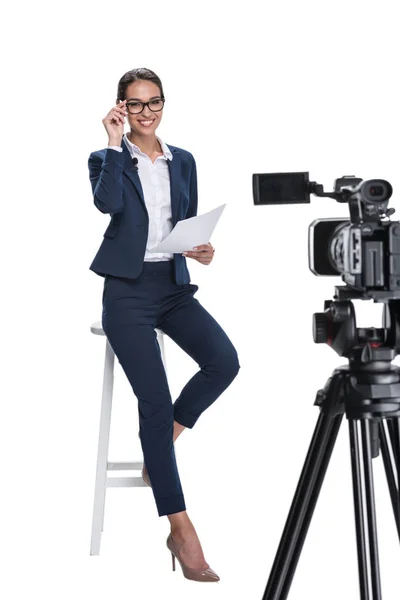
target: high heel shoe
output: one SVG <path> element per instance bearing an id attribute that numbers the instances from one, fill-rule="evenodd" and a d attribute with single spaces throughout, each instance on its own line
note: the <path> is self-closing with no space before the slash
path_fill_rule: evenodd
<path id="1" fill-rule="evenodd" d="M 169 550 L 170 550 L 172 557 L 172 567 L 175 572 L 175 558 L 177 558 L 181 566 L 184 577 L 191 580 L 208 582 L 209 581 L 219 581 L 220 579 L 216 572 L 211 568 L 209 567 L 205 569 L 196 569 L 188 567 L 183 561 L 180 555 L 179 551 L 175 542 L 170 532 L 166 542 Z"/>

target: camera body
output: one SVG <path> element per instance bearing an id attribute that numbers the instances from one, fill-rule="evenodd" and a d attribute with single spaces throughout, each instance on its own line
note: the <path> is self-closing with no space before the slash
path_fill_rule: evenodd
<path id="1" fill-rule="evenodd" d="M 308 248 L 309 264 L 310 269 L 316 276 L 336 276 L 340 275 L 345 283 L 355 289 L 365 291 L 376 289 L 393 291 L 400 290 L 400 224 L 396 222 L 365 222 L 361 224 L 354 224 L 348 219 L 327 219 L 315 219 L 309 226 Z"/>

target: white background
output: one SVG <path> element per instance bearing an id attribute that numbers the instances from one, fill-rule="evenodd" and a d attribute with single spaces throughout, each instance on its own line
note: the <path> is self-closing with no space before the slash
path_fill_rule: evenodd
<path id="1" fill-rule="evenodd" d="M 312 313 L 321 311 L 341 278 L 317 278 L 308 270 L 308 224 L 318 217 L 348 217 L 347 206 L 313 196 L 310 204 L 294 206 L 253 206 L 252 173 L 305 170 L 328 191 L 342 174 L 388 179 L 395 188 L 391 206 L 399 207 L 399 40 L 394 1 L 298 2 L 157 2 L 18 3 L 7 9 L 2 41 L 3 70 L 2 117 L 2 323 L 3 355 L 1 439 L 2 483 L 0 521 L 3 576 L 0 584 L 5 598 L 154 598 L 232 598 L 261 599 L 319 412 L 313 405 L 316 393 L 343 359 L 326 346 L 313 344 Z M 198 532 L 206 559 L 222 579 L 216 586 L 185 580 L 178 565 L 174 574 L 165 541 L 170 529 L 168 519 L 158 517 L 150 488 L 111 489 L 107 493 L 105 526 L 100 556 L 90 557 L 89 551 L 105 339 L 90 334 L 89 325 L 100 318 L 103 279 L 88 270 L 109 220 L 93 204 L 87 164 L 89 153 L 107 146 L 107 135 L 101 121 L 115 103 L 118 79 L 129 69 L 145 66 L 155 71 L 162 80 L 167 100 L 158 133 L 166 142 L 192 151 L 198 165 L 199 215 L 225 202 L 227 206 L 211 240 L 217 251 L 210 267 L 187 259 L 192 281 L 200 286 L 196 297 L 224 328 L 238 351 L 241 368 L 235 381 L 201 417 L 193 430 L 184 431 L 175 444 L 188 513 Z M 344 420 L 289 595 L 290 600 L 357 599 L 359 592 L 347 421 Z M 381 458 L 374 460 L 383 599 L 398 599 L 399 546 Z M 116 385 L 110 453 L 113 460 L 141 459 L 136 400 L 116 360 Z M 174 400 L 199 366 L 167 339 L 170 389 Z M 358 326 L 381 325 L 381 305 L 356 302 Z"/>

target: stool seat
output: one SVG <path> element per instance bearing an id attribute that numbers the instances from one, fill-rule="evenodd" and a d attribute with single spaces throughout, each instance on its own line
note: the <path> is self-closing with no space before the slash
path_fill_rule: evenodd
<path id="1" fill-rule="evenodd" d="M 90 327 L 90 331 L 94 334 L 99 335 L 105 335 L 105 333 L 102 326 L 102 321 L 100 320 L 92 323 Z M 163 335 L 163 331 L 157 328 L 155 328 L 155 330 L 158 336 L 159 336 Z"/>
<path id="2" fill-rule="evenodd" d="M 103 329 L 101 320 L 99 321 L 93 322 L 91 326 L 90 325 L 90 330 L 93 334 L 100 335 L 105 335 L 105 333 Z"/>
<path id="3" fill-rule="evenodd" d="M 102 321 L 94 321 L 89 328 L 93 334 L 105 336 L 106 341 L 101 408 L 95 486 L 90 555 L 99 555 L 100 551 L 101 534 L 104 528 L 104 519 L 106 492 L 107 487 L 148 487 L 141 476 L 131 477 L 133 476 L 108 477 L 108 471 L 142 470 L 143 466 L 143 460 L 126 462 L 109 461 L 109 442 L 111 422 L 111 411 L 113 394 L 115 354 L 102 327 Z M 166 365 L 164 343 L 164 332 L 156 327 L 157 341 L 160 347 L 161 356 L 166 372 Z"/>

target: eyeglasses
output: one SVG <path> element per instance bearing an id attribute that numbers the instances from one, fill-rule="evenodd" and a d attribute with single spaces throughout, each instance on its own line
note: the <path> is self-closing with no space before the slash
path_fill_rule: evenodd
<path id="1" fill-rule="evenodd" d="M 148 102 L 143 102 L 135 101 L 127 102 L 126 106 L 131 114 L 138 114 L 143 111 L 145 106 L 148 106 L 152 112 L 157 112 L 162 110 L 164 105 L 165 99 L 161 98 L 159 99 L 152 100 Z"/>

